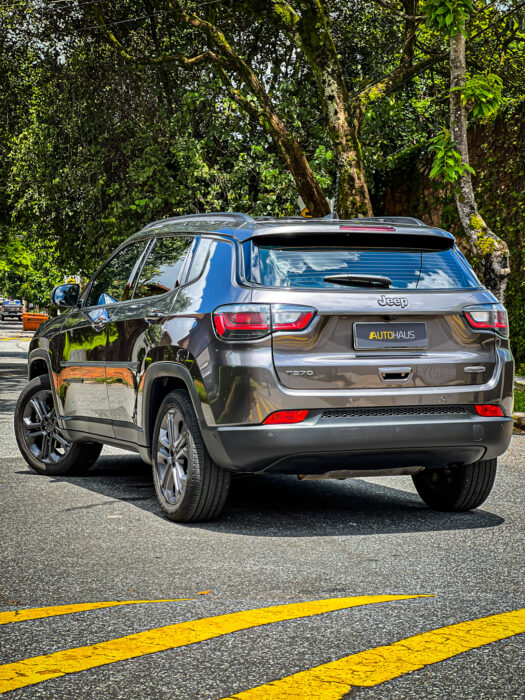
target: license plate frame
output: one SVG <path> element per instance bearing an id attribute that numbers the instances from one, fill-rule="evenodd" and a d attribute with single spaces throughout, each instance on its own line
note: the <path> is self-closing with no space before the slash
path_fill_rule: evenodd
<path id="1" fill-rule="evenodd" d="M 428 345 L 427 324 L 423 322 L 396 322 L 392 323 L 378 322 L 355 322 L 353 326 L 354 349 L 425 349 Z"/>

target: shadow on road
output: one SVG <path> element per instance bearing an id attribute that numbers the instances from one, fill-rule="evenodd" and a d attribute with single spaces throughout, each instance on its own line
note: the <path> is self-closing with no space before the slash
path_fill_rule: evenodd
<path id="1" fill-rule="evenodd" d="M 424 506 L 417 494 L 359 479 L 340 481 L 308 482 L 297 480 L 295 476 L 239 475 L 233 479 L 231 492 L 223 515 L 216 522 L 186 525 L 187 527 L 247 536 L 290 537 L 366 535 L 464 530 L 495 527 L 503 523 L 504 519 L 492 513 L 480 510 L 457 514 L 434 512 Z M 131 503 L 160 517 L 164 517 L 156 501 L 151 478 L 151 468 L 133 455 L 101 457 L 88 476 L 58 479 L 114 500 Z M 79 508 L 103 508 L 109 501 L 85 506 Z"/>

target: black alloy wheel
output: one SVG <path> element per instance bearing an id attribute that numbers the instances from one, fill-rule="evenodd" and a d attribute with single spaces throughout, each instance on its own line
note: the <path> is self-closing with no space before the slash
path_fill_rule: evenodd
<path id="1" fill-rule="evenodd" d="M 33 470 L 41 474 L 52 475 L 72 475 L 85 472 L 97 460 L 102 448 L 101 444 L 90 442 L 71 442 L 64 435 L 59 425 L 48 375 L 43 375 L 31 380 L 20 395 L 15 411 L 15 434 L 19 448 L 25 460 Z"/>

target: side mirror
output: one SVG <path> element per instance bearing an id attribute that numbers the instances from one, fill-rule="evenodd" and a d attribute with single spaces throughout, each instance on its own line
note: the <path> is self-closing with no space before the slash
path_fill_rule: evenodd
<path id="1" fill-rule="evenodd" d="M 67 308 L 77 306 L 80 294 L 80 286 L 77 284 L 62 284 L 64 285 L 59 285 L 54 288 L 51 293 L 51 302 L 58 307 Z"/>

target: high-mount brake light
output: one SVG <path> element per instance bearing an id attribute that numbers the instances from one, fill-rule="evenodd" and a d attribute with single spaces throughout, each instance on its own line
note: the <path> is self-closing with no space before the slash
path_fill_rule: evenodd
<path id="1" fill-rule="evenodd" d="M 484 330 L 489 330 L 494 331 L 503 336 L 508 338 L 509 332 L 508 319 L 506 309 L 500 304 L 491 304 L 470 307 L 464 310 L 465 316 L 471 327 L 475 329 Z"/>
<path id="2" fill-rule="evenodd" d="M 262 338 L 268 335 L 273 331 L 301 331 L 307 327 L 316 313 L 315 308 L 280 304 L 249 304 L 235 304 L 218 307 L 213 313 L 213 324 L 218 337 L 223 340 L 232 341 L 254 340 Z"/>
<path id="3" fill-rule="evenodd" d="M 504 417 L 504 413 L 500 406 L 491 404 L 482 404 L 480 405 L 475 405 L 475 409 L 478 414 L 483 417 Z"/>
<path id="4" fill-rule="evenodd" d="M 263 424 L 267 425 L 290 424 L 299 423 L 305 420 L 309 413 L 309 410 L 283 410 L 269 414 L 263 422 Z"/>
<path id="5" fill-rule="evenodd" d="M 340 225 L 339 228 L 341 231 L 362 232 L 396 232 L 396 228 L 392 226 L 381 226 L 377 225 L 373 226 L 367 225 L 361 225 Z"/>

